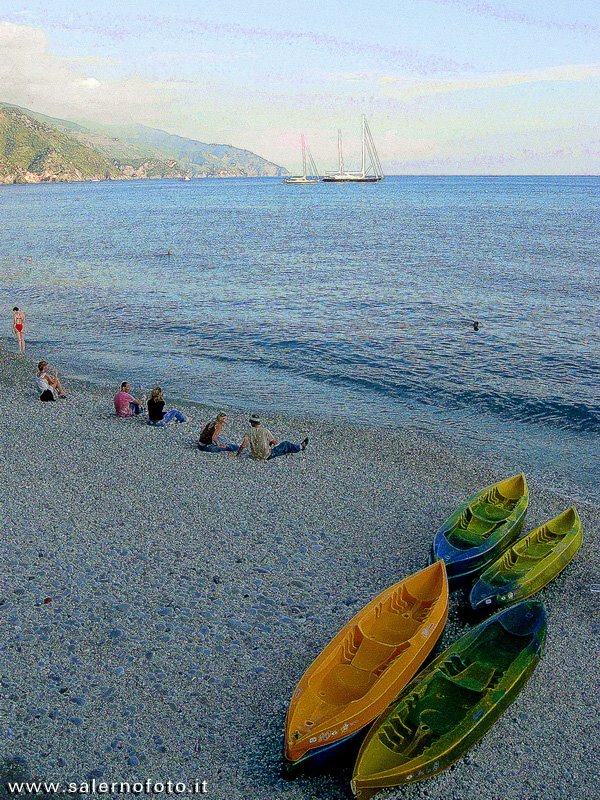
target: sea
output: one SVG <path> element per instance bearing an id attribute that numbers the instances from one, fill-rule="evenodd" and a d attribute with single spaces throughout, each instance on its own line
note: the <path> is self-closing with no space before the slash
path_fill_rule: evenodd
<path id="1" fill-rule="evenodd" d="M 377 184 L 284 185 L 279 179 L 154 180 L 0 187 L 0 297 L 6 338 L 10 337 L 11 309 L 16 304 L 27 313 L 31 354 L 43 355 L 63 372 L 114 386 L 128 378 L 138 392 L 160 382 L 167 397 L 204 402 L 216 407 L 309 416 L 323 423 L 347 421 L 385 432 L 399 426 L 418 428 L 434 436 L 446 432 L 484 460 L 502 456 L 570 486 L 584 498 L 597 491 L 600 432 L 599 365 L 599 177 L 424 177 L 390 177 Z"/>

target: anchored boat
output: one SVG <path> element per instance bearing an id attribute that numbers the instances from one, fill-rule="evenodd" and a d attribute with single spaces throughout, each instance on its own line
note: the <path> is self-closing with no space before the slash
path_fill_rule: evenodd
<path id="1" fill-rule="evenodd" d="M 546 633 L 546 614 L 543 604 L 537 601 L 526 601 L 500 612 L 466 634 L 441 654 L 407 686 L 397 702 L 385 711 L 373 725 L 362 745 L 355 765 L 351 787 L 358 800 L 367 800 L 383 788 L 426 779 L 443 771 L 461 757 L 483 736 L 515 698 L 540 660 Z"/>
<path id="2" fill-rule="evenodd" d="M 558 516 L 539 527 L 517 542 L 489 567 L 483 573 L 473 587 L 470 594 L 470 604 L 473 609 L 503 607 L 532 596 L 556 577 L 573 559 L 582 544 L 582 524 L 574 505 Z"/>
<path id="3" fill-rule="evenodd" d="M 448 612 L 448 587 L 444 563 L 440 561 L 386 589 L 366 606 L 340 631 L 306 671 L 297 685 L 291 700 L 285 724 L 285 756 L 288 770 L 309 759 L 318 759 L 325 754 L 329 759 L 335 746 L 345 743 L 380 714 L 417 672 L 433 648 L 444 628 Z"/>
<path id="4" fill-rule="evenodd" d="M 311 153 L 306 145 L 304 136 L 302 133 L 301 138 L 302 156 L 303 172 L 302 176 L 291 176 L 284 179 L 283 183 L 288 184 L 313 184 L 321 182 L 321 178 L 319 174 L 315 163 Z M 310 173 L 307 172 L 307 164 L 310 171 Z"/>
<path id="5" fill-rule="evenodd" d="M 369 128 L 365 115 L 362 115 L 362 122 L 361 170 L 357 172 L 350 172 L 345 170 L 342 149 L 342 141 L 341 130 L 338 130 L 338 155 L 339 167 L 338 172 L 326 174 L 323 178 L 323 182 L 376 182 L 382 180 L 384 176 L 372 135 Z"/>
<path id="6" fill-rule="evenodd" d="M 433 554 L 435 559 L 444 559 L 450 582 L 470 579 L 484 569 L 499 556 L 502 551 L 513 543 L 521 531 L 528 505 L 528 488 L 524 474 L 518 474 L 487 487 L 469 499 L 457 509 L 439 529 L 434 539 Z"/>

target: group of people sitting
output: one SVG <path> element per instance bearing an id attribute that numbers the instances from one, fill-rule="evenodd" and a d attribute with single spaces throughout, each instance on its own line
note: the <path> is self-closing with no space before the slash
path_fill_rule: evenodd
<path id="1" fill-rule="evenodd" d="M 203 427 L 199 437 L 198 446 L 201 451 L 212 453 L 232 453 L 238 456 L 245 450 L 249 450 L 250 456 L 258 460 L 268 460 L 281 455 L 303 451 L 308 443 L 308 436 L 299 445 L 288 441 L 278 442 L 271 432 L 262 426 L 260 418 L 254 414 L 249 417 L 250 428 L 239 446 L 224 435 L 224 427 L 229 418 L 225 412 L 221 412 Z M 131 393 L 131 385 L 125 380 L 114 398 L 114 405 L 117 416 L 126 418 L 143 414 L 145 404 L 148 414 L 148 424 L 164 426 L 173 420 L 180 422 L 187 422 L 187 418 L 177 409 L 165 410 L 165 402 L 162 390 L 159 386 L 152 390 L 146 404 L 146 397 L 137 400 Z"/>
<path id="2" fill-rule="evenodd" d="M 253 413 L 249 419 L 250 427 L 239 446 L 225 436 L 224 427 L 228 420 L 226 412 L 221 412 L 204 426 L 199 437 L 198 446 L 201 451 L 211 453 L 231 453 L 238 456 L 247 450 L 252 458 L 259 460 L 267 460 L 283 455 L 303 451 L 309 442 L 308 437 L 298 444 L 287 441 L 279 442 L 267 428 L 263 427 L 259 416 Z M 165 426 L 173 420 L 179 423 L 185 423 L 189 419 L 177 408 L 165 409 L 165 401 L 162 388 L 157 386 L 152 389 L 148 398 L 144 395 L 140 398 L 133 397 L 131 383 L 123 381 L 113 399 L 115 412 L 118 417 L 125 418 L 139 416 L 147 412 L 147 424 L 155 426 Z M 56 370 L 50 369 L 47 361 L 42 360 L 38 364 L 36 383 L 42 401 L 53 401 L 67 396 Z"/>
<path id="3" fill-rule="evenodd" d="M 158 386 L 152 389 L 146 404 L 145 394 L 141 400 L 134 398 L 131 394 L 131 385 L 125 380 L 114 398 L 114 405 L 117 416 L 125 418 L 142 414 L 147 404 L 148 424 L 158 426 L 163 426 L 174 420 L 181 423 L 187 422 L 185 415 L 177 409 L 165 410 L 165 401 L 162 388 Z"/>
<path id="4" fill-rule="evenodd" d="M 252 458 L 259 460 L 267 460 L 290 453 L 296 453 L 304 450 L 309 442 L 308 436 L 299 444 L 286 441 L 279 442 L 268 429 L 263 427 L 259 415 L 253 414 L 249 417 L 250 428 L 239 446 L 227 439 L 223 433 L 224 426 L 228 419 L 226 412 L 221 412 L 201 430 L 198 445 L 199 449 L 204 452 L 216 453 L 231 452 L 239 456 L 244 450 L 248 449 Z"/>

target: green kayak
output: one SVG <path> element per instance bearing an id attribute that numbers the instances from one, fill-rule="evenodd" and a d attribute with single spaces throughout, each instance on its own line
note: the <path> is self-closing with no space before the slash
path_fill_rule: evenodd
<path id="1" fill-rule="evenodd" d="M 366 800 L 382 789 L 428 778 L 446 769 L 467 752 L 486 732 L 515 698 L 540 660 L 546 631 L 546 614 L 542 602 L 530 600 L 503 610 L 464 635 L 437 658 L 410 683 L 397 700 L 374 722 L 362 746 L 355 764 L 351 787 L 358 800 Z"/>
<path id="2" fill-rule="evenodd" d="M 470 605 L 475 610 L 503 607 L 530 597 L 552 581 L 570 562 L 574 557 L 582 544 L 582 523 L 574 506 L 536 529 L 517 542 L 489 567 L 483 573 L 473 587 L 470 594 Z"/>
<path id="3" fill-rule="evenodd" d="M 444 560 L 451 584 L 470 581 L 490 564 L 509 546 L 517 539 L 521 531 L 528 505 L 529 494 L 525 474 L 518 474 L 500 481 L 481 490 L 459 506 L 436 533 L 433 545 L 434 560 Z"/>

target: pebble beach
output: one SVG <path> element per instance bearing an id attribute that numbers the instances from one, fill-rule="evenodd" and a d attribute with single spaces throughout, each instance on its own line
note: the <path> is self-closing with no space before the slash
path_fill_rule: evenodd
<path id="1" fill-rule="evenodd" d="M 2 386 L 0 592 L 0 784 L 14 774 L 55 781 L 206 781 L 206 796 L 214 800 L 339 800 L 350 797 L 350 768 L 286 781 L 281 776 L 283 727 L 288 701 L 301 674 L 337 631 L 379 591 L 427 565 L 434 532 L 458 503 L 480 488 L 523 469 L 509 454 L 493 458 L 446 435 L 434 437 L 408 426 L 379 432 L 375 422 L 364 428 L 318 418 L 263 414 L 264 424 L 280 439 L 311 438 L 306 452 L 265 463 L 200 452 L 196 446 L 199 430 L 217 409 L 176 402 L 191 420 L 185 424 L 153 429 L 140 420 L 115 418 L 111 400 L 117 388 L 66 378 L 67 400 L 41 404 L 34 387 L 34 355 L 21 356 L 0 345 L 0 382 Z M 530 503 L 524 530 L 528 531 L 576 502 L 584 529 L 584 544 L 573 562 L 541 595 L 548 611 L 548 634 L 543 659 L 514 703 L 479 743 L 451 769 L 430 780 L 382 793 L 381 798 L 460 800 L 575 800 L 594 797 L 599 782 L 592 753 L 598 739 L 598 674 L 595 656 L 600 598 L 590 587 L 599 581 L 598 507 L 569 487 L 528 471 Z M 440 649 L 454 641 L 466 627 L 459 594 L 453 593 Z M 228 436 L 239 443 L 247 429 L 247 412 L 229 410 Z"/>

